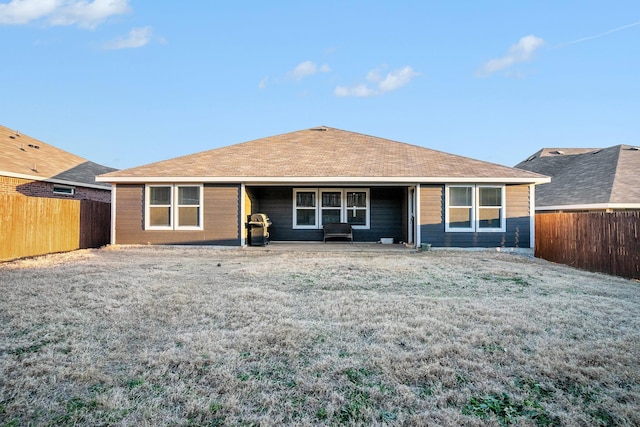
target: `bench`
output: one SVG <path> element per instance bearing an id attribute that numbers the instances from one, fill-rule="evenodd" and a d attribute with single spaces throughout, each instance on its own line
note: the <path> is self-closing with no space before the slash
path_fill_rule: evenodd
<path id="1" fill-rule="evenodd" d="M 351 224 L 345 223 L 328 223 L 323 225 L 324 235 L 324 243 L 329 238 L 348 238 L 353 243 L 353 237 L 352 228 Z"/>

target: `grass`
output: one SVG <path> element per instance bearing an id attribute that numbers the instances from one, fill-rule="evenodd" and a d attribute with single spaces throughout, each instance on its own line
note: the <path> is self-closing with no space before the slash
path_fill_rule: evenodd
<path id="1" fill-rule="evenodd" d="M 170 426 L 367 425 L 484 425 L 579 426 L 640 425 L 640 283 L 581 271 L 522 256 L 489 252 L 337 252 L 270 250 L 220 250 L 204 248 L 114 247 L 55 255 L 0 264 L 0 426 L 166 425 Z"/>

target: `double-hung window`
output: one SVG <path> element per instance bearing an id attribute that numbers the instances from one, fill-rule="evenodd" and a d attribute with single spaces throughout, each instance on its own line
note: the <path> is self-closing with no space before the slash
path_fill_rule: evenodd
<path id="1" fill-rule="evenodd" d="M 202 197 L 203 193 L 202 189 L 202 185 L 146 185 L 145 222 L 145 229 L 152 230 L 198 230 L 202 229 L 202 208 L 203 204 Z"/>
<path id="2" fill-rule="evenodd" d="M 497 186 L 486 185 L 451 185 L 446 187 L 445 231 L 450 232 L 505 232 L 505 187 L 501 185 Z"/>
<path id="3" fill-rule="evenodd" d="M 368 227 L 368 191 L 360 190 L 345 190 L 346 200 L 345 212 L 346 216 L 345 221 L 355 227 L 359 226 Z"/>
<path id="4" fill-rule="evenodd" d="M 305 189 L 303 190 L 294 190 L 294 228 L 309 228 L 313 229 L 318 228 L 317 201 L 317 189 Z"/>
<path id="5" fill-rule="evenodd" d="M 294 189 L 293 218 L 293 229 L 321 229 L 326 223 L 349 223 L 355 228 L 369 228 L 369 189 L 304 188 Z"/>

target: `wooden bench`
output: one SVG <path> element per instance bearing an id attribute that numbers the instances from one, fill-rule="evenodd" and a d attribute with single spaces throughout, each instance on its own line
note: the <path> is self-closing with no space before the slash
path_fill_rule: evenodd
<path id="1" fill-rule="evenodd" d="M 348 238 L 353 243 L 353 237 L 352 228 L 351 224 L 345 223 L 328 223 L 323 225 L 324 235 L 324 243 L 329 238 Z"/>

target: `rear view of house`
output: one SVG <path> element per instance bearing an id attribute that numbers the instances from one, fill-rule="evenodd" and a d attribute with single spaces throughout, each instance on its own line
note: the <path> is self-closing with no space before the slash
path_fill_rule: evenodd
<path id="1" fill-rule="evenodd" d="M 251 214 L 264 212 L 272 222 L 269 232 L 273 241 L 323 241 L 323 225 L 336 222 L 351 224 L 355 242 L 375 242 L 385 238 L 420 246 L 425 242 L 434 246 L 479 247 L 531 247 L 533 238 L 534 190 L 536 184 L 550 181 L 546 176 L 390 140 L 322 126 L 256 140 L 102 175 L 97 181 L 112 183 L 112 244 L 186 244 L 245 245 L 247 241 L 247 223 Z"/>

